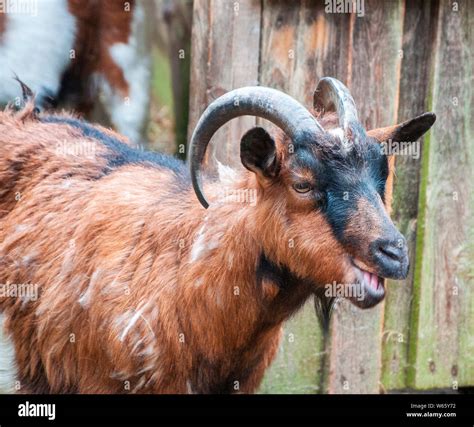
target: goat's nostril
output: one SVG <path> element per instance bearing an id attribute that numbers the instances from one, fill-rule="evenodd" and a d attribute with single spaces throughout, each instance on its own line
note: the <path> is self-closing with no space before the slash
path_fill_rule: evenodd
<path id="1" fill-rule="evenodd" d="M 402 240 L 386 239 L 380 240 L 375 242 L 373 246 L 373 260 L 378 269 L 379 274 L 385 277 L 395 279 L 404 279 L 408 273 L 408 265 L 409 261 L 408 256 L 408 249 L 406 244 Z"/>
<path id="2" fill-rule="evenodd" d="M 404 246 L 400 247 L 391 243 L 385 243 L 380 245 L 378 249 L 381 253 L 383 255 L 395 261 L 400 261 L 400 260 L 404 255 L 403 247 Z"/>

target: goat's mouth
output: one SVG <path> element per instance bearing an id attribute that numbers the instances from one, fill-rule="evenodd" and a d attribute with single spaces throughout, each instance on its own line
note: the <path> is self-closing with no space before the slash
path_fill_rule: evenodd
<path id="1" fill-rule="evenodd" d="M 356 265 L 356 263 L 360 265 L 363 264 L 356 260 L 352 260 L 352 264 L 356 278 L 355 291 L 352 295 L 349 295 L 349 299 L 352 303 L 361 308 L 370 308 L 376 305 L 382 301 L 385 295 L 384 278 L 371 271 L 367 270 L 361 266 Z"/>

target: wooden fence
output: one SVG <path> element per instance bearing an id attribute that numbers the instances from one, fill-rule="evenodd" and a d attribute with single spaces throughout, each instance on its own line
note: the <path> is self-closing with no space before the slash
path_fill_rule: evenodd
<path id="1" fill-rule="evenodd" d="M 287 323 L 279 354 L 265 378 L 261 392 L 284 393 L 377 393 L 404 389 L 455 388 L 474 385 L 474 153 L 474 91 L 472 87 L 474 63 L 474 0 L 442 1 L 364 0 L 364 17 L 353 13 L 325 13 L 325 1 L 227 0 L 195 0 L 193 14 L 189 134 L 193 130 L 199 116 L 207 105 L 218 96 L 236 87 L 259 84 L 283 90 L 307 106 L 311 105 L 313 91 L 320 77 L 333 76 L 346 83 L 351 90 L 366 128 L 391 125 L 426 111 L 435 111 L 438 120 L 421 145 L 421 157 L 397 156 L 393 191 L 392 216 L 408 240 L 411 251 L 411 266 L 409 278 L 403 282 L 389 281 L 386 301 L 374 309 L 363 311 L 344 301 L 337 305 L 328 337 L 323 337 L 317 323 L 312 302 Z M 208 167 L 213 168 L 213 157 L 224 163 L 240 168 L 238 139 L 256 122 L 256 118 L 246 117 L 232 121 L 215 136 Z"/>

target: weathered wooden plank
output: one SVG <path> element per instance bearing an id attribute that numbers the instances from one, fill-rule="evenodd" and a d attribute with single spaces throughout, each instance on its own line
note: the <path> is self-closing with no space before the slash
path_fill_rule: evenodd
<path id="1" fill-rule="evenodd" d="M 189 88 L 191 45 L 191 33 L 192 11 L 193 7 L 192 0 L 166 0 L 161 6 L 161 11 L 164 25 L 167 30 L 168 40 L 167 46 L 171 70 L 173 97 L 173 105 L 175 124 L 176 154 L 181 158 L 186 159 L 185 149 L 187 138 L 187 132 L 189 108 Z"/>
<path id="2" fill-rule="evenodd" d="M 349 58 L 347 51 L 349 43 L 350 18 L 348 14 L 325 14 L 325 2 L 321 0 L 309 0 L 293 2 L 268 0 L 263 5 L 261 68 L 260 83 L 288 92 L 309 108 L 312 106 L 313 93 L 319 79 L 324 76 L 331 76 L 346 81 Z"/>
<path id="3" fill-rule="evenodd" d="M 267 372 L 259 392 L 264 393 L 278 393 L 287 394 L 316 393 L 321 392 L 320 386 L 321 374 L 320 368 L 321 364 L 323 347 L 321 332 L 318 326 L 313 304 L 307 304 L 295 316 L 286 323 L 277 357 Z"/>
<path id="4" fill-rule="evenodd" d="M 190 138 L 199 117 L 209 103 L 219 96 L 237 87 L 258 84 L 261 2 L 258 0 L 248 0 L 239 2 L 211 0 L 198 0 L 194 2 L 192 61 L 191 74 L 190 113 L 188 132 Z M 255 124 L 255 117 L 241 117 L 222 127 L 216 134 L 208 149 L 208 170 L 215 169 L 216 160 L 240 169 L 239 140 L 243 133 Z"/>
<path id="5" fill-rule="evenodd" d="M 438 118 L 424 151 L 419 210 L 419 224 L 417 232 L 417 247 L 422 249 L 417 252 L 414 285 L 413 320 L 409 359 L 411 365 L 408 378 L 410 385 L 417 388 L 455 387 L 474 384 L 474 263 L 474 196 L 472 189 L 474 162 L 474 116 L 471 109 L 474 104 L 474 92 L 472 88 L 474 63 L 472 48 L 474 41 L 474 1 L 461 2 L 441 1 L 437 36 L 435 48 L 437 50 L 433 81 L 432 106 Z"/>
<path id="6" fill-rule="evenodd" d="M 358 107 L 360 120 L 367 129 L 392 124 L 396 121 L 397 112 L 398 88 L 403 21 L 403 1 L 394 0 L 385 2 L 365 1 L 365 17 L 357 17 L 352 14 L 353 24 L 352 45 L 348 48 L 352 52 L 349 66 L 350 74 L 350 88 Z M 366 311 L 359 310 L 346 301 L 341 301 L 336 308 L 332 324 L 327 384 L 327 390 L 331 393 L 378 393 L 380 389 L 381 367 L 381 341 L 383 317 L 383 304 Z"/>
<path id="7" fill-rule="evenodd" d="M 208 69 L 209 43 L 209 28 L 210 24 L 209 13 L 210 3 L 206 0 L 195 0 L 193 6 L 193 17 L 191 37 L 191 56 L 190 79 L 189 109 L 188 126 L 188 141 L 189 141 L 199 117 L 207 106 L 207 85 L 206 85 Z"/>
<path id="8" fill-rule="evenodd" d="M 387 281 L 388 292 L 385 305 L 382 363 L 382 385 L 385 390 L 401 389 L 406 387 L 406 373 L 408 361 L 408 347 L 410 328 L 410 311 L 415 260 L 416 224 L 417 223 L 419 175 L 421 164 L 422 142 L 419 142 L 410 155 L 400 155 L 396 157 L 396 174 L 394 185 L 392 203 L 392 218 L 397 226 L 407 239 L 409 248 L 411 269 L 406 280 L 400 281 Z M 405 121 L 428 110 L 427 99 L 434 51 L 431 47 L 434 40 L 437 20 L 437 2 L 427 0 L 418 2 L 407 2 L 404 17 L 404 26 L 402 50 L 402 60 L 400 78 L 398 121 Z"/>
<path id="9" fill-rule="evenodd" d="M 346 52 L 349 42 L 349 16 L 338 14 L 331 15 L 324 13 L 324 1 L 304 1 L 298 2 L 276 1 L 265 1 L 263 6 L 260 83 L 287 92 L 308 107 L 312 107 L 313 93 L 319 79 L 325 75 L 332 75 L 345 81 L 347 73 L 347 57 Z M 282 343 L 276 360 L 265 377 L 261 392 L 321 392 L 322 372 L 322 365 L 324 358 L 324 340 L 315 314 L 313 302 L 311 300 L 295 317 L 286 323 Z M 269 123 L 259 120 L 267 128 L 273 128 Z"/>

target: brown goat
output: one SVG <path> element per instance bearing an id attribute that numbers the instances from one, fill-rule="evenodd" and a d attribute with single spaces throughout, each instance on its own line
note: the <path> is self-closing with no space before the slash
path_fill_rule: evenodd
<path id="1" fill-rule="evenodd" d="M 365 308 L 378 303 L 384 296 L 382 277 L 404 278 L 408 270 L 405 242 L 391 222 L 382 206 L 389 161 L 380 150 L 380 135 L 392 141 L 417 139 L 434 123 L 434 115 L 424 115 L 400 125 L 366 133 L 358 123 L 351 95 L 339 81 L 323 78 L 316 93 L 315 107 L 336 111 L 342 127 L 325 131 L 305 108 L 285 94 L 268 88 L 241 88 L 223 96 L 208 107 L 197 126 L 192 140 L 191 177 L 182 163 L 170 157 L 135 150 L 117 134 L 66 115 L 36 116 L 31 104 L 18 114 L 8 111 L 0 114 L 0 286 L 0 320 L 0 389 L 28 393 L 222 393 L 255 391 L 277 350 L 282 323 L 312 295 L 329 283 L 356 284 L 363 297 L 351 301 Z M 225 170 L 220 182 L 207 180 L 203 190 L 199 168 L 206 146 L 216 129 L 230 118 L 249 113 L 272 120 L 285 131 L 274 141 L 261 127 L 250 130 L 241 140 L 241 159 L 248 171 L 240 175 Z M 204 210 L 195 196 L 191 181 L 201 202 L 207 206 L 203 191 L 213 200 L 210 209 Z M 241 194 L 256 194 L 255 203 L 242 203 Z M 18 285 L 28 285 L 35 293 L 19 295 Z"/>

